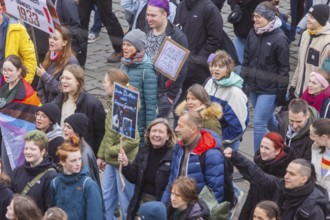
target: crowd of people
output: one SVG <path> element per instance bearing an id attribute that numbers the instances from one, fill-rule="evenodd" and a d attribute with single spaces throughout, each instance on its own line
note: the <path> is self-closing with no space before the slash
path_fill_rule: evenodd
<path id="1" fill-rule="evenodd" d="M 240 14 L 232 20 L 235 37 L 232 42 L 223 29 L 222 0 L 121 0 L 130 29 L 125 35 L 112 9 L 112 1 L 104 0 L 54 1 L 62 27 L 47 39 L 42 40 L 45 34 L 36 32 L 35 45 L 42 44 L 41 50 L 34 46 L 26 27 L 6 15 L 4 1 L 0 0 L 0 64 L 1 68 L 0 97 L 1 158 L 0 163 L 0 219 L 27 220 L 117 220 L 119 212 L 121 220 L 181 220 L 232 219 L 244 193 L 232 180 L 232 164 L 250 184 L 249 190 L 238 219 L 278 220 L 307 219 L 330 219 L 330 42 L 329 3 L 318 4 L 305 0 L 305 14 L 292 9 L 292 23 L 289 29 L 284 15 L 279 12 L 278 1 L 234 0 L 228 1 L 232 10 Z M 118 68 L 111 68 L 104 74 L 103 87 L 107 100 L 104 104 L 96 97 L 85 90 L 84 68 L 87 57 L 87 41 L 95 42 L 101 27 L 88 33 L 90 13 L 93 7 L 108 32 L 114 51 L 106 61 L 119 63 Z M 138 99 L 135 138 L 125 137 L 112 127 L 113 121 L 120 124 L 113 114 L 115 83 L 128 90 L 138 92 Z M 173 79 L 158 71 L 154 63 L 167 37 L 189 50 L 191 54 Z M 249 122 L 249 98 L 253 108 L 253 162 L 240 153 L 240 144 Z M 301 37 L 298 52 L 298 62 L 292 79 L 290 81 L 290 44 L 296 36 Z M 213 200 L 205 199 L 205 192 Z"/>

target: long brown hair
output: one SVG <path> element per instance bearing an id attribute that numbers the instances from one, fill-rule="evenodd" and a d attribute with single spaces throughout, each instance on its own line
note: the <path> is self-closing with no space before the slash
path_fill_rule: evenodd
<path id="1" fill-rule="evenodd" d="M 79 96 L 84 90 L 84 84 L 85 86 L 84 77 L 84 71 L 79 65 L 75 64 L 70 64 L 72 65 L 68 65 L 63 69 L 66 70 L 73 74 L 78 83 L 78 87 L 76 92 L 73 96 L 74 103 L 75 102 L 76 102 Z M 64 102 L 68 100 L 69 95 L 68 93 L 64 93 L 64 97 L 63 102 Z"/>
<path id="2" fill-rule="evenodd" d="M 31 197 L 16 194 L 13 198 L 13 209 L 15 217 L 16 220 L 41 220 L 42 218 L 41 212 L 34 201 L 30 198 Z"/>
<path id="3" fill-rule="evenodd" d="M 63 41 L 67 41 L 67 44 L 62 48 L 61 52 L 62 54 L 59 60 L 53 61 L 50 59 L 50 55 L 51 51 L 49 49 L 48 51 L 43 62 L 43 66 L 47 71 L 47 69 L 54 61 L 57 65 L 56 66 L 55 72 L 51 73 L 54 77 L 56 75 L 63 70 L 64 67 L 67 63 L 73 53 L 72 48 L 71 50 L 72 41 L 71 34 L 69 30 L 69 29 L 64 26 L 61 26 L 62 32 L 62 33 L 58 31 L 60 34 L 63 40 Z"/>
<path id="4" fill-rule="evenodd" d="M 116 83 L 117 83 L 129 89 L 133 90 L 138 91 L 138 89 L 134 87 L 129 84 L 129 78 L 126 72 L 123 71 L 117 68 L 111 68 L 107 70 L 106 74 L 108 78 L 109 79 L 111 84 Z"/>

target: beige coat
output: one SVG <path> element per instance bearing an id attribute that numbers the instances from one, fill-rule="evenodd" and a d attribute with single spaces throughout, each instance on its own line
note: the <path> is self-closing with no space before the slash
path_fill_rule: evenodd
<path id="1" fill-rule="evenodd" d="M 314 164 L 317 177 L 317 181 L 319 185 L 323 186 L 328 192 L 329 197 L 330 199 L 330 171 L 329 169 L 327 173 L 322 179 L 321 170 L 322 158 L 323 154 L 320 153 L 320 148 L 314 144 L 312 147 L 312 164 Z"/>

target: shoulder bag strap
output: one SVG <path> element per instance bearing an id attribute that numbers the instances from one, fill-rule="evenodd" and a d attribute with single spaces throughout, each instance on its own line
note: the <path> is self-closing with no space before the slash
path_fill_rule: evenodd
<path id="1" fill-rule="evenodd" d="M 55 169 L 54 168 L 50 168 L 48 169 L 43 172 L 38 174 L 32 181 L 27 183 L 23 190 L 22 189 L 21 195 L 26 195 L 30 190 L 36 183 L 37 182 L 49 171 L 54 170 L 55 172 Z"/>

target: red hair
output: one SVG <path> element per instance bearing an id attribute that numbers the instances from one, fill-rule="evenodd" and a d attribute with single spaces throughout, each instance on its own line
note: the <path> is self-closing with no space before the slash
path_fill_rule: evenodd
<path id="1" fill-rule="evenodd" d="M 272 141 L 273 144 L 275 149 L 276 150 L 280 149 L 280 153 L 277 155 L 275 159 L 277 159 L 281 157 L 284 153 L 284 148 L 285 146 L 283 137 L 278 133 L 274 132 L 269 132 L 264 135 L 264 138 L 267 138 Z"/>

